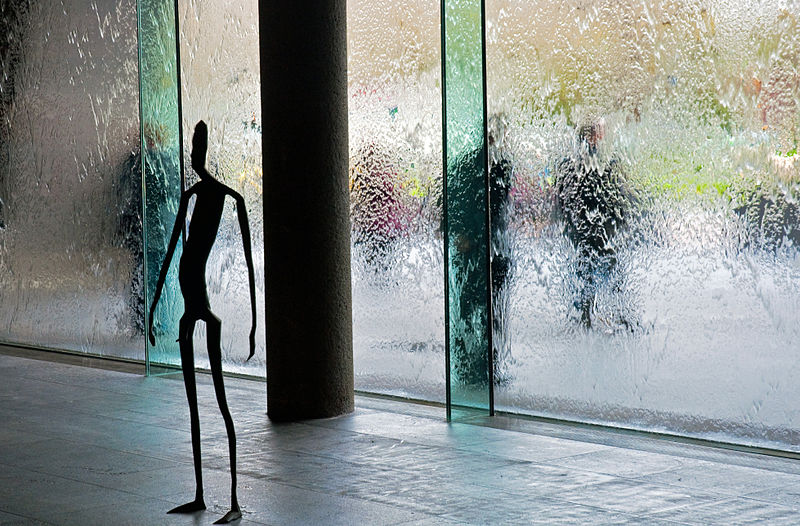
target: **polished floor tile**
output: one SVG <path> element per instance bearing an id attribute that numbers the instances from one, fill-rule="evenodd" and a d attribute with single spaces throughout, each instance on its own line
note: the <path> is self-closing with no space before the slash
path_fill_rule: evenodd
<path id="1" fill-rule="evenodd" d="M 519 419 L 470 417 L 448 424 L 442 408 L 357 395 L 355 413 L 343 417 L 276 425 L 266 417 L 265 383 L 226 377 L 226 388 L 237 431 L 238 492 L 243 511 L 242 525 L 326 525 L 429 526 L 502 524 L 591 525 L 800 524 L 800 465 L 798 461 L 692 445 L 650 437 Z M 228 510 L 230 495 L 230 473 L 226 434 L 208 375 L 198 375 L 205 498 L 209 510 L 186 516 L 165 515 L 166 510 L 193 498 L 194 481 L 187 406 L 180 374 L 145 378 L 130 366 L 106 368 L 90 360 L 76 364 L 65 360 L 45 361 L 0 349 L 0 422 L 0 525 L 21 524 L 210 524 Z"/>

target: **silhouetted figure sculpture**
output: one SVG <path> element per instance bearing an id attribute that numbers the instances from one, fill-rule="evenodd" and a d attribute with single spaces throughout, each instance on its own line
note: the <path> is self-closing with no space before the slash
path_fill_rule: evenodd
<path id="1" fill-rule="evenodd" d="M 617 264 L 615 238 L 621 228 L 626 225 L 633 199 L 625 183 L 618 161 L 601 159 L 597 149 L 604 136 L 604 122 L 600 120 L 583 126 L 579 129 L 577 145 L 573 154 L 561 160 L 557 168 L 555 190 L 556 212 L 564 224 L 564 234 L 571 241 L 577 252 L 575 275 L 577 281 L 573 305 L 580 315 L 580 323 L 587 328 L 591 328 L 595 299 L 599 283 L 609 278 Z M 621 317 L 617 321 L 631 331 L 633 327 L 629 321 Z"/>
<path id="2" fill-rule="evenodd" d="M 153 330 L 153 314 L 160 297 L 171 259 L 185 223 L 189 200 L 194 195 L 196 200 L 179 268 L 179 282 L 185 305 L 185 312 L 179 323 L 179 342 L 184 380 L 190 411 L 192 446 L 196 483 L 196 495 L 193 501 L 172 509 L 167 513 L 191 513 L 206 509 L 203 496 L 199 423 L 194 366 L 193 335 L 196 322 L 200 319 L 206 323 L 209 360 L 217 401 L 225 423 L 229 444 L 231 468 L 231 510 L 215 523 L 222 524 L 242 518 L 236 491 L 236 445 L 233 421 L 227 405 L 222 375 L 220 339 L 221 335 L 221 320 L 210 311 L 205 279 L 206 262 L 217 235 L 226 195 L 231 195 L 235 200 L 248 270 L 252 312 L 252 328 L 249 338 L 250 349 L 248 360 L 254 355 L 256 322 L 255 285 L 248 222 L 245 203 L 241 195 L 213 178 L 205 168 L 208 139 L 208 128 L 202 120 L 195 127 L 191 153 L 192 167 L 200 177 L 200 181 L 182 193 L 178 213 L 158 280 L 149 318 L 148 334 L 151 344 L 156 345 Z"/>

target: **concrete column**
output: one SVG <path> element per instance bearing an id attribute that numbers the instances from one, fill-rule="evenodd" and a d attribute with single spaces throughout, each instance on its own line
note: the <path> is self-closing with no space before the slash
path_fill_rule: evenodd
<path id="1" fill-rule="evenodd" d="M 267 378 L 268 415 L 273 420 L 281 421 L 333 416 L 353 411 L 352 307 L 351 302 L 348 168 L 346 0 L 259 0 L 263 161 Z"/>

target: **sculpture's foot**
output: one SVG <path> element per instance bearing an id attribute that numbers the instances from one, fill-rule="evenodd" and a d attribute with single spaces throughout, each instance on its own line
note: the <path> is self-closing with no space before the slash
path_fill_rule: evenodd
<path id="1" fill-rule="evenodd" d="M 171 514 L 186 514 L 193 513 L 199 511 L 205 510 L 206 506 L 203 499 L 201 498 L 188 503 L 184 504 L 172 509 L 166 513 Z"/>
<path id="2" fill-rule="evenodd" d="M 231 510 L 218 520 L 213 523 L 215 524 L 227 524 L 242 518 L 242 512 L 237 508 Z"/>

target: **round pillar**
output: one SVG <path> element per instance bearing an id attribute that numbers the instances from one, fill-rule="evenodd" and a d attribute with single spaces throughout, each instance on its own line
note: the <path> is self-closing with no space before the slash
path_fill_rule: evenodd
<path id="1" fill-rule="evenodd" d="M 267 379 L 268 412 L 270 419 L 280 421 L 334 416 L 354 410 L 348 163 L 346 18 L 346 0 L 296 0 L 291 2 L 259 0 L 264 210 Z"/>

